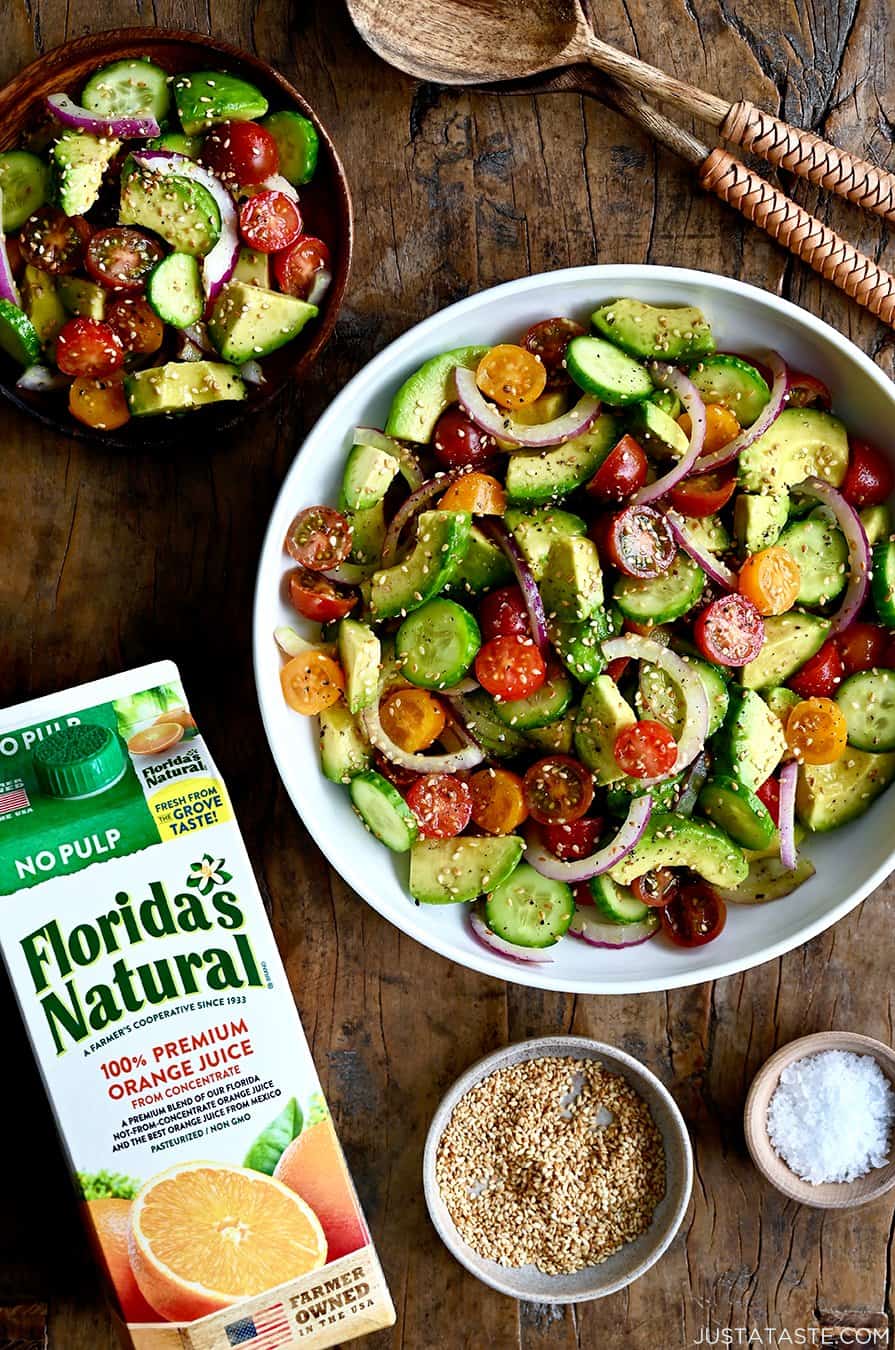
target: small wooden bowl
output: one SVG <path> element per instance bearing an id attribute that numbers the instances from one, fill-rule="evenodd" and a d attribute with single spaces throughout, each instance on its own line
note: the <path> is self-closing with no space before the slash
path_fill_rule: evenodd
<path id="1" fill-rule="evenodd" d="M 770 1141 L 767 1128 L 768 1107 L 783 1070 L 796 1061 L 828 1050 L 840 1050 L 873 1057 L 895 1089 L 895 1051 L 880 1041 L 855 1033 L 831 1031 L 818 1033 L 794 1040 L 780 1049 L 762 1066 L 752 1083 L 744 1106 L 744 1127 L 746 1143 L 754 1164 L 766 1179 L 788 1198 L 812 1207 L 842 1209 L 856 1207 L 877 1200 L 895 1186 L 895 1132 L 890 1139 L 890 1152 L 894 1159 L 852 1182 L 813 1184 L 798 1177 L 775 1151 Z"/>
<path id="2" fill-rule="evenodd" d="M 144 56 L 171 73 L 218 66 L 261 87 L 273 109 L 292 107 L 314 122 L 320 141 L 318 166 L 313 181 L 301 189 L 301 207 L 307 233 L 321 236 L 331 248 L 334 275 L 318 316 L 300 336 L 261 362 L 267 383 L 260 389 L 251 388 L 246 402 L 212 405 L 178 416 L 134 418 L 118 431 L 106 433 L 83 426 L 69 414 L 64 394 L 27 394 L 14 386 L 21 370 L 0 353 L 0 394 L 54 430 L 117 448 L 153 447 L 185 439 L 208 445 L 213 437 L 271 402 L 287 384 L 304 377 L 333 331 L 346 288 L 350 266 L 353 231 L 352 203 L 347 178 L 330 136 L 319 117 L 294 86 L 275 69 L 249 53 L 197 32 L 148 27 L 120 29 L 88 35 L 59 46 L 26 67 L 0 91 L 0 150 L 14 147 L 23 131 L 36 120 L 46 95 L 63 91 L 77 97 L 86 78 L 99 67 L 121 59 Z"/>

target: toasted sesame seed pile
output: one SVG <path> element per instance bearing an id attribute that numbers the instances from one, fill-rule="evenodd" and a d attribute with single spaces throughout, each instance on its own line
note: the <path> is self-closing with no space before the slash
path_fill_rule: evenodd
<path id="1" fill-rule="evenodd" d="M 550 1057 L 523 1062 L 491 1074 L 459 1101 L 442 1135 L 436 1159 L 436 1177 L 440 1192 L 461 1237 L 481 1256 L 508 1267 L 532 1265 L 547 1274 L 570 1273 L 599 1263 L 647 1230 L 665 1190 L 665 1158 L 661 1136 L 643 1099 L 619 1076 L 606 1072 L 598 1061 Z"/>

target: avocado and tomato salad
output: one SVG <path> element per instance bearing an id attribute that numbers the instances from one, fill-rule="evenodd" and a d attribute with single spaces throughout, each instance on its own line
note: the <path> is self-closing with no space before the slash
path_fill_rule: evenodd
<path id="1" fill-rule="evenodd" d="M 799 847 L 808 832 L 833 830 L 859 817 L 895 778 L 895 543 L 888 505 L 894 472 L 880 451 L 849 433 L 821 380 L 790 368 L 777 352 L 719 352 L 707 317 L 695 307 L 662 308 L 623 296 L 596 309 L 586 326 L 562 316 L 540 320 L 515 340 L 448 351 L 429 358 L 395 393 L 385 428 L 357 427 L 345 461 L 339 501 L 299 509 L 287 533 L 285 592 L 297 615 L 321 626 L 312 639 L 289 625 L 277 629 L 283 695 L 296 713 L 319 716 L 322 772 L 345 788 L 364 825 L 386 847 L 409 856 L 409 894 L 418 905 L 465 904 L 475 936 L 510 959 L 541 962 L 567 933 L 604 948 L 625 948 L 658 935 L 683 948 L 711 942 L 724 930 L 727 903 L 780 900 L 815 874 Z"/>
<path id="2" fill-rule="evenodd" d="M 265 382 L 262 359 L 296 338 L 314 318 L 330 280 L 330 247 L 305 228 L 301 189 L 314 178 L 320 141 L 313 123 L 293 108 L 270 109 L 263 92 L 245 80 L 215 69 L 171 74 L 146 59 L 124 59 L 98 69 L 85 81 L 77 103 L 64 91 L 46 97 L 39 122 L 18 148 L 0 152 L 0 347 L 22 370 L 17 387 L 36 395 L 64 395 L 76 421 L 98 430 L 115 430 L 132 418 L 184 413 L 209 404 L 244 400 Z"/>

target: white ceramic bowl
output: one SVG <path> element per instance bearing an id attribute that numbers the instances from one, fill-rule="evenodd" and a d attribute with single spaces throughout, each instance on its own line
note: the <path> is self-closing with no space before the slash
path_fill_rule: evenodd
<path id="1" fill-rule="evenodd" d="M 273 628 L 296 619 L 281 597 L 281 579 L 289 564 L 281 548 L 289 522 L 301 506 L 335 501 L 355 425 L 383 425 L 392 395 L 404 379 L 428 357 L 461 345 L 514 340 L 534 321 L 563 314 L 584 321 L 598 304 L 624 294 L 655 303 L 700 305 L 710 319 L 720 350 L 777 349 L 791 365 L 819 376 L 832 389 L 835 407 L 855 435 L 869 439 L 895 457 L 895 389 L 872 361 L 834 329 L 788 302 L 737 281 L 707 273 L 663 267 L 612 265 L 572 269 L 520 279 L 465 299 L 414 327 L 373 359 L 336 398 L 312 430 L 288 474 L 271 519 L 260 561 L 254 623 L 255 670 L 262 716 L 280 774 L 298 812 L 321 850 L 354 890 L 403 931 L 452 960 L 494 976 L 537 987 L 583 993 L 629 993 L 678 987 L 728 975 L 782 954 L 828 927 L 860 902 L 895 866 L 895 794 L 888 792 L 860 820 L 826 837 L 812 837 L 805 846 L 818 874 L 789 898 L 761 906 L 730 906 L 726 929 L 712 944 L 689 950 L 673 947 L 660 936 L 640 946 L 619 951 L 595 949 L 569 937 L 555 948 L 551 965 L 528 966 L 507 960 L 483 948 L 468 929 L 464 906 L 415 906 L 406 889 L 407 859 L 391 853 L 367 833 L 351 808 L 346 790 L 325 780 L 319 770 L 316 722 L 291 713 L 282 698 Z"/>

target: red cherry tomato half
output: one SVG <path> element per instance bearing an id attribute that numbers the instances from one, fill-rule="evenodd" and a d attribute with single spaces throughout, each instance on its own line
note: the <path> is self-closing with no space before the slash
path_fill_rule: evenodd
<path id="1" fill-rule="evenodd" d="M 595 818 L 585 817 L 563 823 L 543 824 L 541 831 L 541 838 L 546 848 L 561 860 L 572 861 L 583 859 L 596 851 L 603 828 L 603 820 Z"/>
<path id="2" fill-rule="evenodd" d="M 694 624 L 694 638 L 700 650 L 707 660 L 726 666 L 742 667 L 755 658 L 763 646 L 765 634 L 763 619 L 754 604 L 744 596 L 736 593 L 724 596 L 712 602 L 701 611 Z"/>
<path id="3" fill-rule="evenodd" d="M 33 213 L 25 222 L 19 235 L 19 244 L 24 261 L 43 271 L 58 275 L 72 273 L 80 266 L 92 229 L 82 216 L 70 217 L 56 207 L 47 205 Z"/>
<path id="4" fill-rule="evenodd" d="M 659 868 L 649 871 L 631 882 L 631 889 L 636 898 L 648 906 L 654 908 L 662 908 L 674 898 L 680 885 L 680 879 L 677 873 L 668 868 Z"/>
<path id="5" fill-rule="evenodd" d="M 844 665 L 837 642 L 831 639 L 825 642 L 814 656 L 808 659 L 796 675 L 788 681 L 789 687 L 804 699 L 818 697 L 831 698 L 844 676 Z"/>
<path id="6" fill-rule="evenodd" d="M 544 758 L 530 767 L 523 780 L 523 793 L 531 817 L 540 824 L 559 825 L 577 821 L 587 812 L 593 800 L 594 794 L 593 774 L 579 761 L 568 755 L 559 754 Z"/>
<path id="7" fill-rule="evenodd" d="M 56 363 L 60 371 L 70 376 L 84 376 L 96 379 L 109 375 L 120 368 L 124 360 L 124 348 L 115 331 L 107 323 L 87 318 L 80 317 L 66 321 L 56 338 Z"/>
<path id="8" fill-rule="evenodd" d="M 670 730 L 661 723 L 650 720 L 642 720 L 623 728 L 616 737 L 613 748 L 614 757 L 619 766 L 625 773 L 637 778 L 653 778 L 670 772 L 677 758 L 677 744 Z"/>
<path id="9" fill-rule="evenodd" d="M 851 505 L 859 509 L 884 503 L 895 488 L 895 471 L 887 458 L 877 449 L 862 441 L 851 440 L 849 462 L 845 478 L 841 488 L 842 494 Z"/>
<path id="10" fill-rule="evenodd" d="M 576 908 L 587 907 L 594 907 L 594 900 L 588 882 L 578 882 L 573 887 L 573 891 L 574 901 Z"/>
<path id="11" fill-rule="evenodd" d="M 831 394 L 827 386 L 815 376 L 801 372 L 789 370 L 789 382 L 786 398 L 787 406 L 796 408 L 809 406 L 815 403 L 819 403 L 828 411 L 832 404 Z"/>
<path id="12" fill-rule="evenodd" d="M 771 816 L 775 826 L 779 826 L 780 790 L 779 781 L 771 775 L 756 791 L 756 794 L 765 806 Z"/>
<path id="13" fill-rule="evenodd" d="M 481 466 L 496 453 L 496 444 L 493 437 L 478 428 L 459 407 L 451 407 L 442 414 L 436 425 L 433 437 L 433 449 L 435 457 L 443 467 L 453 469 Z"/>
<path id="14" fill-rule="evenodd" d="M 264 253 L 276 253 L 294 244 L 301 234 L 302 222 L 298 208 L 284 192 L 266 189 L 256 193 L 243 202 L 239 215 L 239 227 L 242 238 L 251 248 Z"/>
<path id="15" fill-rule="evenodd" d="M 446 839 L 460 834 L 470 822 L 472 810 L 472 795 L 468 782 L 448 774 L 430 774 L 419 777 L 406 793 L 406 800 L 418 821 L 420 835 L 425 838 Z"/>
<path id="16" fill-rule="evenodd" d="M 320 272 L 329 270 L 331 265 L 330 250 L 321 239 L 308 235 L 301 235 L 294 243 L 276 254 L 273 263 L 274 274 L 279 287 L 283 292 L 307 301 Z"/>
<path id="17" fill-rule="evenodd" d="M 378 772 L 395 786 L 403 794 L 419 779 L 419 775 L 416 771 L 404 768 L 390 760 L 378 750 L 374 748 L 373 755 L 374 762 Z"/>
<path id="18" fill-rule="evenodd" d="M 895 669 L 895 633 L 889 636 L 883 656 L 880 664 L 885 667 L 891 669 Z"/>
<path id="19" fill-rule="evenodd" d="M 566 352 L 570 341 L 575 337 L 585 335 L 586 329 L 568 318 L 556 317 L 539 322 L 530 327 L 522 338 L 520 345 L 538 358 L 544 366 L 547 373 L 547 389 L 561 387 L 572 383 L 565 368 Z"/>
<path id="20" fill-rule="evenodd" d="M 875 623 L 856 621 L 837 636 L 836 640 L 845 674 L 849 675 L 881 665 L 889 635 L 886 629 Z"/>
<path id="21" fill-rule="evenodd" d="M 499 699 L 510 701 L 524 698 L 536 692 L 545 683 L 547 671 L 543 656 L 531 640 L 520 635 L 505 635 L 486 641 L 480 649 L 475 660 L 476 678 L 486 691 Z"/>
<path id="22" fill-rule="evenodd" d="M 259 184 L 269 177 L 279 172 L 279 157 L 276 143 L 272 135 L 257 123 L 230 121 L 213 126 L 205 136 L 200 155 L 201 161 L 217 175 L 230 188 Z"/>
<path id="23" fill-rule="evenodd" d="M 530 625 L 527 611 L 521 590 L 518 586 L 511 585 L 492 592 L 483 599 L 479 608 L 479 617 L 482 633 L 486 640 L 501 636 L 530 634 Z"/>
<path id="24" fill-rule="evenodd" d="M 608 503 L 621 503 L 631 497 L 646 481 L 648 462 L 642 447 L 631 435 L 625 434 L 612 449 L 586 487 L 586 491 L 598 500 Z"/>
<path id="25" fill-rule="evenodd" d="M 650 505 L 632 505 L 610 518 L 605 527 L 604 544 L 611 563 L 626 575 L 642 578 L 653 578 L 667 571 L 674 559 L 677 549 L 668 524 L 663 514 Z"/>
<path id="26" fill-rule="evenodd" d="M 141 289 L 149 273 L 165 254 L 160 243 L 137 229 L 126 227 L 114 227 L 101 230 L 92 236 L 87 247 L 85 262 L 86 270 L 94 280 L 108 289 L 128 293 Z"/>
<path id="27" fill-rule="evenodd" d="M 718 937 L 726 924 L 726 905 L 719 895 L 704 881 L 692 881 L 683 884 L 677 893 L 661 911 L 662 928 L 666 935 L 676 945 L 687 948 L 704 945 Z"/>
<path id="28" fill-rule="evenodd" d="M 345 617 L 357 603 L 357 594 L 339 588 L 320 574 L 298 566 L 289 574 L 288 587 L 288 598 L 294 609 L 304 617 L 319 623 L 325 623 Z"/>
<path id="29" fill-rule="evenodd" d="M 671 489 L 669 496 L 672 505 L 682 514 L 693 517 L 705 517 L 720 511 L 730 500 L 735 490 L 737 481 L 735 467 L 716 472 L 687 478 Z"/>
<path id="30" fill-rule="evenodd" d="M 285 542 L 285 551 L 303 567 L 315 572 L 323 572 L 339 566 L 350 554 L 352 542 L 352 528 L 347 518 L 340 512 L 328 506 L 314 506 L 300 511 L 290 525 Z"/>

